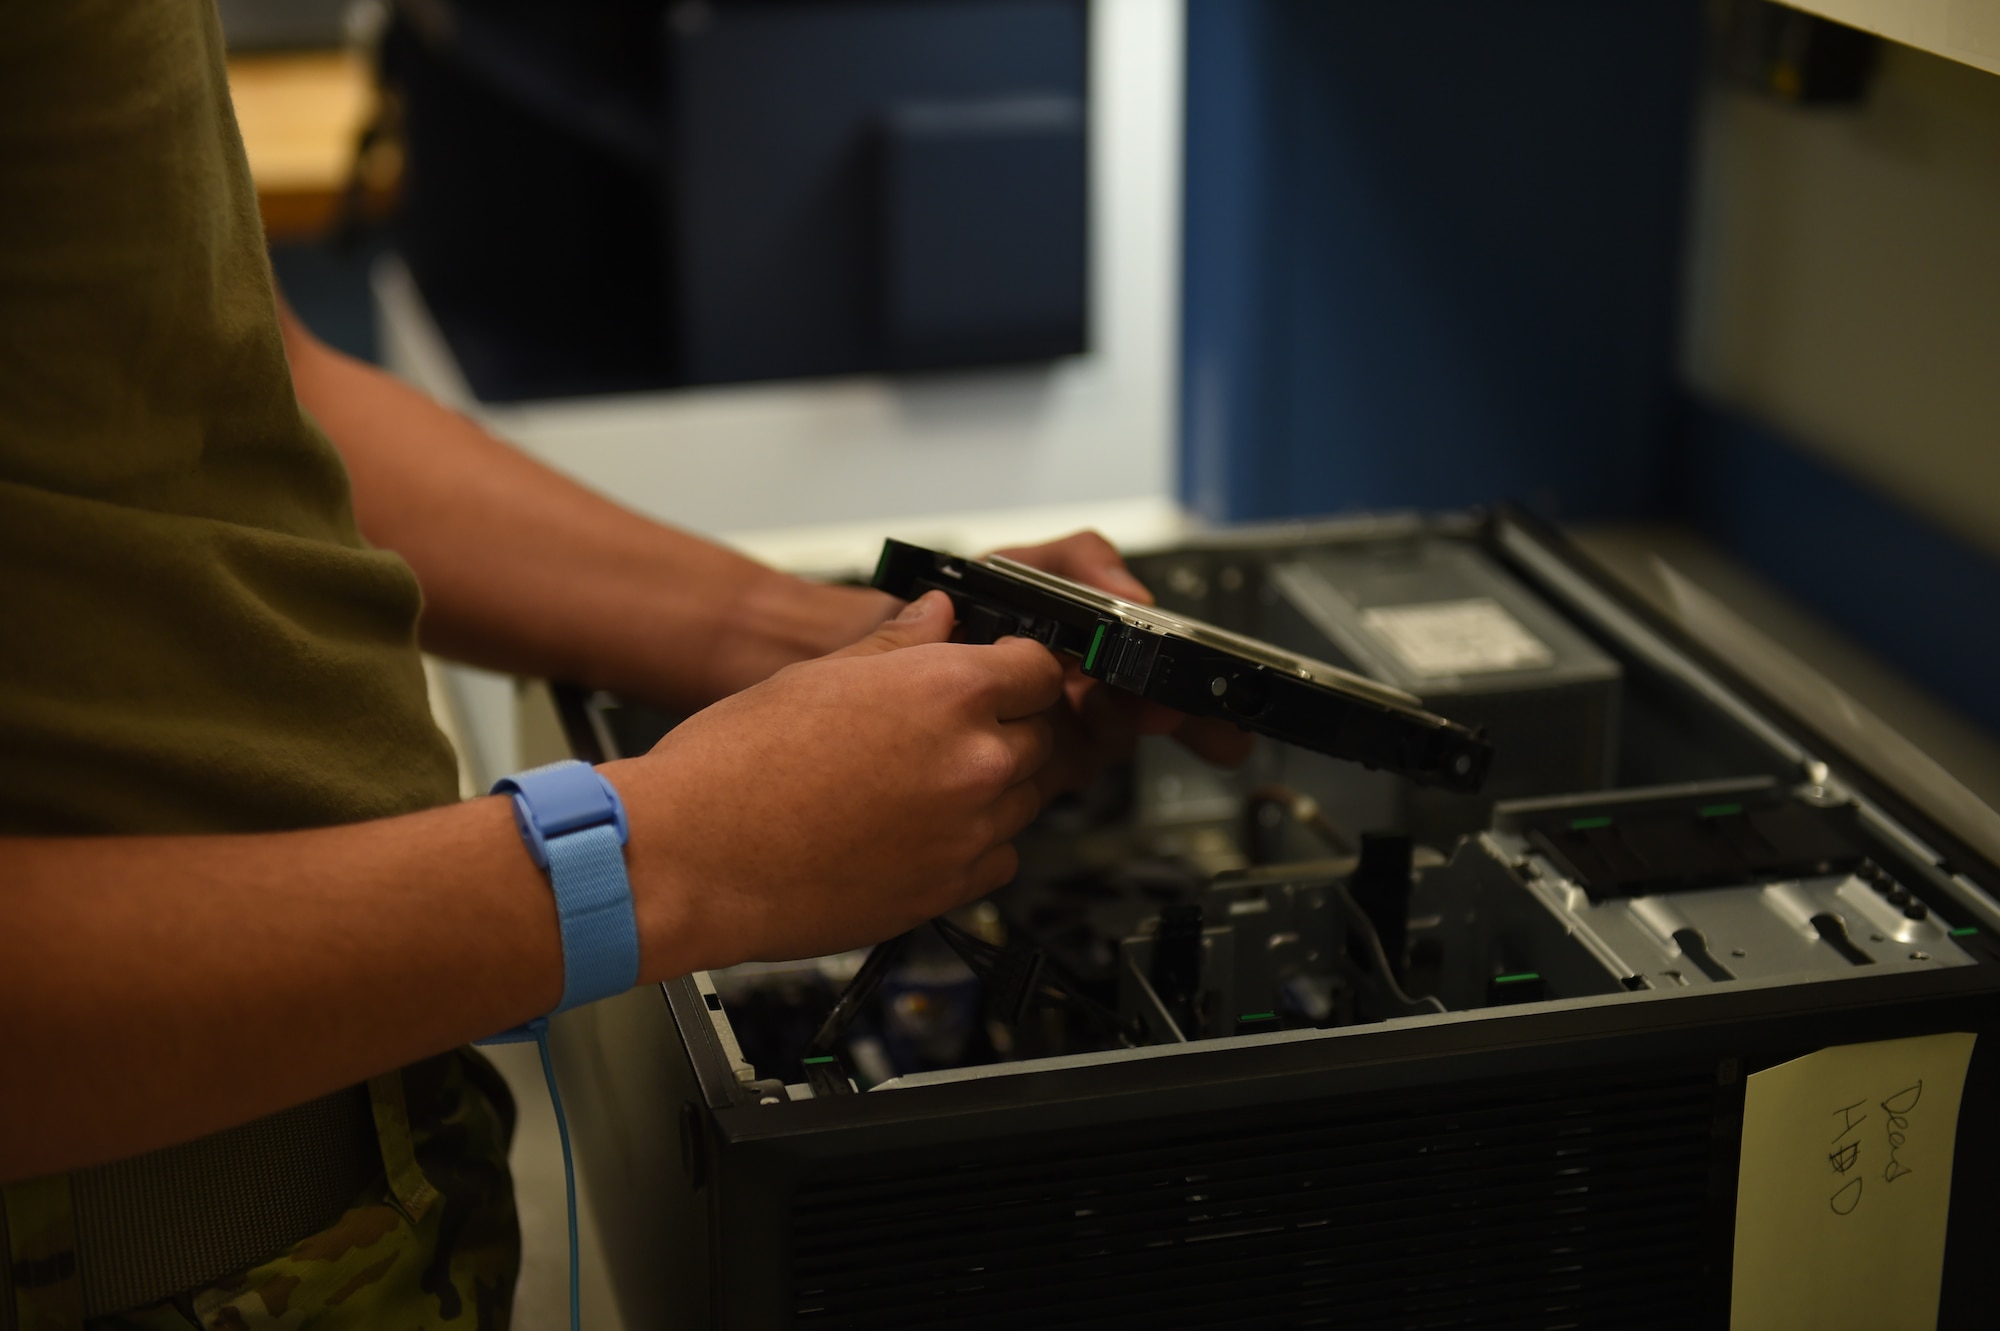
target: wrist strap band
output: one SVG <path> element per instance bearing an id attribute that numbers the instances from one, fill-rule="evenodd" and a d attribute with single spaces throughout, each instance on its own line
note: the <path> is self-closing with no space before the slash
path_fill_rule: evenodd
<path id="1" fill-rule="evenodd" d="M 491 793 L 512 795 L 517 826 L 533 860 L 548 871 L 558 911 L 564 967 L 564 989 L 559 1005 L 548 1015 L 626 991 L 637 982 L 640 957 L 635 915 L 623 855 L 628 829 L 624 808 L 613 786 L 586 763 L 571 760 L 519 773 L 496 782 Z M 491 1038 L 491 1043 L 532 1039 L 546 1017 Z"/>

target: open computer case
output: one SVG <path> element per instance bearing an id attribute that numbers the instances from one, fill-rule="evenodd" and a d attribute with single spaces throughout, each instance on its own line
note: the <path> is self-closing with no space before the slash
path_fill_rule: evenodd
<path id="1" fill-rule="evenodd" d="M 1990 1327 L 2000 1154 L 1983 1125 L 2000 1109 L 2000 819 L 1894 735 L 1814 698 L 1834 695 L 1728 615 L 1673 614 L 1610 577 L 1553 530 L 1506 510 L 1218 531 L 1130 561 L 1164 607 L 1379 681 L 1485 736 L 1496 758 L 1478 794 L 1437 788 L 1266 741 L 1241 772 L 1214 771 L 1162 739 L 1082 795 L 1053 804 L 1024 839 L 1017 882 L 868 966 L 861 954 L 697 974 L 566 1015 L 556 1023 L 558 1055 L 614 1285 L 629 1326 L 742 1328 L 1706 1327 L 1727 1325 L 1746 1078 L 1822 1047 L 1952 1030 L 1977 1033 L 1959 1121 L 1939 1324 Z M 572 751 L 592 761 L 644 751 L 674 719 L 602 694 L 556 690 Z M 830 1034 L 827 1017 L 865 969 L 872 984 Z"/>

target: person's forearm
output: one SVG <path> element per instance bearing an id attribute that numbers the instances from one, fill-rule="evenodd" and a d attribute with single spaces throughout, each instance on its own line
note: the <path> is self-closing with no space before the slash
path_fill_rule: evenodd
<path id="1" fill-rule="evenodd" d="M 518 837 L 508 800 L 492 797 L 416 814 L 321 830 L 247 836 L 0 838 L 0 1183 L 112 1160 L 242 1122 L 528 1020 L 555 1007 L 563 988 L 562 942 L 552 891 Z M 1054 732 L 1043 714 L 1062 697 L 1063 670 L 1041 646 L 1021 638 L 990 646 L 953 645 L 950 602 L 935 592 L 858 643 L 735 695 L 689 719 L 647 755 L 599 767 L 624 804 L 640 984 L 743 962 L 818 955 L 890 938 L 1001 885 L 1015 871 L 1011 839 L 1040 808 Z"/>
<path id="2" fill-rule="evenodd" d="M 706 540 L 654 523 L 555 473 L 395 379 L 323 346 L 287 313 L 286 340 L 298 397 L 340 450 L 351 474 L 357 519 L 370 542 L 403 555 L 418 575 L 426 600 L 421 632 L 426 647 L 448 656 L 516 673 L 568 679 L 692 709 L 762 678 L 787 663 L 836 649 L 864 634 L 893 608 L 878 592 L 819 586 L 775 572 Z"/>
<path id="3" fill-rule="evenodd" d="M 562 960 L 552 893 L 519 841 L 507 801 L 498 798 L 348 827 L 262 836 L 0 839 L 0 1003 L 7 1053 L 0 1070 L 0 1183 L 114 1159 L 242 1122 L 512 1026 L 552 1008 L 561 992 Z"/>

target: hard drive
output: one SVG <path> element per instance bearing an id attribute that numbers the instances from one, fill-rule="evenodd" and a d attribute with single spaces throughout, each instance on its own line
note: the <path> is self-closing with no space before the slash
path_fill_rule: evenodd
<path id="1" fill-rule="evenodd" d="M 936 589 L 951 596 L 963 641 L 991 642 L 1008 635 L 1029 636 L 1055 651 L 1080 658 L 1086 676 L 1191 715 L 1222 717 L 1273 739 L 1454 791 L 1478 791 L 1493 755 L 1483 734 L 1428 712 L 1409 693 L 1206 623 L 1120 598 L 999 556 L 968 559 L 892 540 L 885 542 L 872 585 L 908 601 Z"/>

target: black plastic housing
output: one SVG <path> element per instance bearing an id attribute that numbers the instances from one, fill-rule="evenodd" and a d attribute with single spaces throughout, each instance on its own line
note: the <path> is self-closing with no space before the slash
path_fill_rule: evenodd
<path id="1" fill-rule="evenodd" d="M 1050 580 L 1030 580 L 1003 567 L 892 540 L 885 542 L 872 584 L 907 601 L 937 589 L 952 598 L 962 641 L 991 642 L 1008 635 L 1029 636 L 1053 650 L 1080 658 L 1085 675 L 1192 716 L 1216 716 L 1283 742 L 1455 791 L 1478 791 L 1492 762 L 1492 748 L 1481 734 L 1356 680 L 1357 688 L 1303 676 L 1229 645 L 1227 631 L 1184 620 L 1199 637 L 1107 612 L 1095 600 L 1123 604 L 1133 617 L 1148 618 L 1149 608 L 1084 591 L 1068 595 Z M 1282 649 L 1263 647 L 1263 654 L 1283 659 Z"/>

